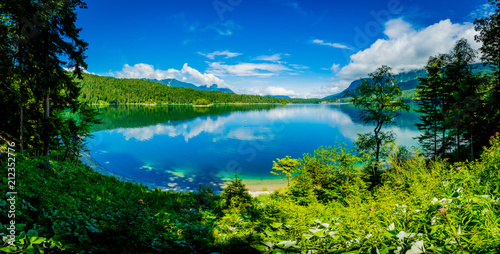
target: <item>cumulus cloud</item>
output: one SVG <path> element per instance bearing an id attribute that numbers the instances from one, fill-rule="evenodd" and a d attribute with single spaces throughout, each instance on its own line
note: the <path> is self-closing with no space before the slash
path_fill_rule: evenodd
<path id="1" fill-rule="evenodd" d="M 181 71 L 182 74 L 187 74 L 190 76 L 199 83 L 210 86 L 213 84 L 216 84 L 222 86 L 227 87 L 227 84 L 221 79 L 210 73 L 201 73 L 197 70 L 191 67 L 189 67 L 187 63 L 185 63 Z"/>
<path id="2" fill-rule="evenodd" d="M 125 64 L 121 71 L 114 72 L 112 76 L 119 78 L 132 78 L 139 79 L 144 78 L 161 80 L 162 79 L 175 78 L 181 72 L 175 69 L 161 70 L 156 70 L 152 65 L 141 63 L 132 66 Z"/>
<path id="3" fill-rule="evenodd" d="M 345 79 L 356 79 L 362 77 L 366 77 L 368 73 L 372 72 L 378 67 L 382 65 L 387 65 L 393 68 L 393 73 L 398 73 L 422 68 L 426 64 L 429 57 L 441 53 L 447 53 L 452 49 L 457 40 L 461 38 L 466 38 L 473 48 L 477 49 L 480 45 L 474 41 L 475 30 L 472 23 L 459 24 L 453 23 L 448 19 L 419 30 L 415 30 L 412 26 L 401 18 L 397 19 L 389 20 L 385 25 L 384 34 L 388 37 L 385 39 L 379 39 L 368 48 L 358 52 L 350 56 L 350 63 L 342 68 L 338 73 L 338 77 Z"/>
<path id="4" fill-rule="evenodd" d="M 132 66 L 125 64 L 121 71 L 112 72 L 110 75 L 119 78 L 129 78 L 140 79 L 144 78 L 151 79 L 157 79 L 159 80 L 173 78 L 186 82 L 192 83 L 196 85 L 204 85 L 211 86 L 212 84 L 216 84 L 220 87 L 233 88 L 224 82 L 225 81 L 210 73 L 202 73 L 195 69 L 190 67 L 186 62 L 181 70 L 171 69 L 165 70 L 161 70 L 155 69 L 152 65 L 141 63 Z"/>
<path id="5" fill-rule="evenodd" d="M 319 39 L 315 39 L 311 41 L 311 43 L 320 45 L 343 49 L 348 49 L 350 48 L 345 45 L 340 44 L 338 43 L 334 43 L 326 42 L 323 40 Z"/>
<path id="6" fill-rule="evenodd" d="M 224 51 L 217 51 L 210 53 L 205 54 L 200 52 L 197 53 L 201 55 L 202 55 L 210 59 L 214 60 L 215 58 L 215 56 L 225 56 L 226 60 L 228 58 L 236 57 L 240 55 L 242 55 L 242 53 L 230 52 L 226 50 Z"/>
<path id="7" fill-rule="evenodd" d="M 284 71 L 290 71 L 290 69 L 282 64 L 268 63 L 261 63 L 257 64 L 253 63 L 241 63 L 233 65 L 229 65 L 218 62 L 210 63 L 210 67 L 209 72 L 214 73 L 220 75 L 228 75 L 228 74 L 236 76 L 251 76 L 268 77 L 277 75 Z"/>

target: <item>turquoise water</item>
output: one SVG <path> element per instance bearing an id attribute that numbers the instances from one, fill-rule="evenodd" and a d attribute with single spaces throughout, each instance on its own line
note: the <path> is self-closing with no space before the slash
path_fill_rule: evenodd
<path id="1" fill-rule="evenodd" d="M 373 132 L 373 126 L 365 126 L 357 120 L 358 111 L 350 104 L 334 104 L 306 105 L 296 105 L 276 106 L 272 105 L 220 106 L 213 108 L 195 108 L 188 106 L 127 106 L 100 108 L 104 124 L 96 127 L 93 140 L 88 145 L 92 157 L 103 166 L 114 173 L 130 178 L 153 183 L 161 186 L 182 189 L 195 189 L 201 184 L 219 189 L 226 179 L 236 172 L 244 179 L 277 179 L 270 172 L 272 168 L 272 161 L 289 155 L 293 158 L 300 158 L 305 153 L 311 153 L 320 146 L 327 146 L 345 142 L 349 148 L 359 132 Z M 418 115 L 412 112 L 402 114 L 396 120 L 397 124 L 388 128 L 396 133 L 399 143 L 408 146 L 418 146 L 413 137 L 419 136 L 418 130 L 413 125 L 418 119 Z"/>

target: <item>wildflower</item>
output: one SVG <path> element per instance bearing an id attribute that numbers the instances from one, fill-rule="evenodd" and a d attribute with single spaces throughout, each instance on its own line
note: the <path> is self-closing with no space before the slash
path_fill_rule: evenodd
<path id="1" fill-rule="evenodd" d="M 494 137 L 495 136 L 491 136 L 490 139 L 493 139 Z"/>
<path id="2" fill-rule="evenodd" d="M 142 212 L 145 212 L 145 210 L 142 210 Z"/>
<path id="3" fill-rule="evenodd" d="M 445 208 L 441 208 L 437 210 L 440 212 L 444 212 L 445 210 Z"/>
<path id="4" fill-rule="evenodd" d="M 138 200 L 141 202 L 143 202 L 143 200 L 141 199 Z"/>
<path id="5" fill-rule="evenodd" d="M 458 171 L 462 168 L 460 167 L 458 167 L 456 170 L 457 171 Z"/>
<path id="6" fill-rule="evenodd" d="M 370 210 L 374 210 L 374 207 L 371 207 Z"/>

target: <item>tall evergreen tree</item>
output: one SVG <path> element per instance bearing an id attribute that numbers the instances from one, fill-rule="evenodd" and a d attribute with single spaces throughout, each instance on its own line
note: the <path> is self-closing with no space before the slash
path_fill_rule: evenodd
<path id="1" fill-rule="evenodd" d="M 454 47 L 448 55 L 446 64 L 443 69 L 444 79 L 445 86 L 449 88 L 448 93 L 449 97 L 447 101 L 451 106 L 444 111 L 447 123 L 455 140 L 454 148 L 457 155 L 460 153 L 463 144 L 471 145 L 472 139 L 465 140 L 465 135 L 471 137 L 473 129 L 477 122 L 476 115 L 474 113 L 478 110 L 481 103 L 479 76 L 473 73 L 472 65 L 476 59 L 476 55 L 467 40 L 462 38 L 456 43 Z"/>
<path id="2" fill-rule="evenodd" d="M 50 145 L 55 142 L 59 130 L 57 124 L 59 120 L 61 111 L 68 108 L 76 112 L 79 108 L 78 98 L 80 89 L 71 73 L 67 72 L 65 68 L 72 68 L 75 75 L 81 79 L 82 68 L 86 68 L 84 52 L 88 44 L 79 37 L 80 30 L 75 25 L 77 15 L 76 8 L 87 8 L 82 0 L 62 0 L 58 1 L 44 0 L 39 1 L 23 0 L 3 0 L 0 6 L 2 15 L 2 25 L 8 26 L 7 39 L 7 45 L 1 47 L 14 50 L 10 58 L 13 62 L 12 71 L 8 75 L 12 81 L 8 84 L 12 94 L 16 94 L 19 115 L 20 121 L 15 136 L 19 135 L 21 147 L 26 143 L 26 147 L 33 148 L 37 154 L 49 155 Z"/>
<path id="3" fill-rule="evenodd" d="M 427 78 L 420 77 L 418 78 L 420 82 L 417 86 L 416 91 L 421 103 L 416 111 L 420 113 L 420 123 L 415 124 L 423 133 L 418 137 L 418 141 L 427 152 L 429 156 L 435 157 L 444 153 L 445 149 L 443 142 L 446 138 L 446 129 L 444 123 L 443 115 L 442 111 L 444 98 L 443 99 L 444 93 L 442 85 L 443 84 L 442 69 L 445 63 L 445 55 L 439 55 L 435 57 L 430 57 L 426 66 L 425 66 Z"/>
<path id="4" fill-rule="evenodd" d="M 476 41 L 481 43 L 481 47 L 479 49 L 481 53 L 481 61 L 493 68 L 493 76 L 490 80 L 490 89 L 485 98 L 485 103 L 486 107 L 482 110 L 485 114 L 484 118 L 488 120 L 483 127 L 485 133 L 483 133 L 478 141 L 478 146 L 486 145 L 490 136 L 495 132 L 500 130 L 500 0 L 489 0 L 490 4 L 496 7 L 496 9 L 494 13 L 488 17 L 479 18 L 474 21 L 475 30 L 479 32 L 475 37 Z"/>

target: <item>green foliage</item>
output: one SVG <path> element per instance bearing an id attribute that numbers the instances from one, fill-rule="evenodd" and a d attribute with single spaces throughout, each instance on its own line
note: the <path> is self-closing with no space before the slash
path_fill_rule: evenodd
<path id="1" fill-rule="evenodd" d="M 375 123 L 375 128 L 372 136 L 359 136 L 365 139 L 358 141 L 365 143 L 357 146 L 368 148 L 374 152 L 375 162 L 373 176 L 375 181 L 379 181 L 376 173 L 382 156 L 380 152 L 382 147 L 383 143 L 391 140 L 392 134 L 381 132 L 382 127 L 392 124 L 399 111 L 409 111 L 409 106 L 402 97 L 401 87 L 397 85 L 397 81 L 391 72 L 391 68 L 383 65 L 374 72 L 369 74 L 370 79 L 362 79 L 362 83 L 354 89 L 347 92 L 346 95 L 352 97 L 351 100 L 355 107 L 360 109 L 359 119 L 366 123 Z"/>
<path id="2" fill-rule="evenodd" d="M 277 160 L 273 161 L 273 165 L 272 169 L 276 170 L 278 172 L 275 172 L 271 171 L 272 174 L 277 175 L 281 175 L 286 176 L 288 184 L 289 186 L 290 184 L 290 178 L 292 174 L 297 172 L 296 169 L 300 162 L 296 159 L 291 159 L 290 156 L 286 156 L 286 157 L 281 159 L 277 158 Z"/>
<path id="3" fill-rule="evenodd" d="M 190 88 L 171 87 L 151 81 L 139 79 L 120 79 L 87 74 L 83 74 L 83 80 L 80 81 L 81 93 L 79 98 L 93 104 L 102 104 L 103 102 L 111 104 L 196 104 L 195 101 L 203 99 L 210 102 L 207 104 L 240 103 L 279 103 L 286 102 L 286 99 L 280 99 L 266 96 L 248 95 L 242 95 L 213 91 L 201 91 Z"/>
<path id="4" fill-rule="evenodd" d="M 415 125 L 423 132 L 418 139 L 428 156 L 438 156 L 449 157 L 458 162 L 465 157 L 477 157 L 477 151 L 487 143 L 487 139 L 494 129 L 492 121 L 496 121 L 494 102 L 489 100 L 495 92 L 488 83 L 488 77 L 474 72 L 473 65 L 476 54 L 465 39 L 460 39 L 448 54 L 443 54 L 430 58 L 426 67 L 427 73 L 427 78 L 420 78 L 420 83 L 417 87 L 417 92 L 420 98 L 421 104 L 417 112 L 421 112 L 420 122 Z"/>
<path id="5" fill-rule="evenodd" d="M 208 99 L 200 98 L 202 99 L 196 99 L 193 103 L 193 105 L 209 105 L 211 104 L 210 101 L 206 100 Z"/>
<path id="6" fill-rule="evenodd" d="M 329 147 L 325 149 L 321 147 L 315 151 L 312 157 L 308 154 L 304 155 L 300 162 L 300 173 L 292 179 L 292 185 L 288 191 L 292 198 L 302 204 L 307 204 L 313 201 L 314 197 L 323 202 L 335 200 L 343 202 L 355 196 L 362 196 L 368 188 L 363 180 L 365 174 L 357 168 L 362 162 L 366 162 L 367 156 L 359 157 L 355 155 L 353 150 L 346 149 L 344 146 L 338 146 L 333 148 Z"/>
<path id="7" fill-rule="evenodd" d="M 5 107 L 9 114 L 3 116 L 10 125 L 4 130 L 13 137 L 20 137 L 17 143 L 21 149 L 30 148 L 37 154 L 48 155 L 51 147 L 55 142 L 55 137 L 59 135 L 58 124 L 60 120 L 57 116 L 60 112 L 68 108 L 76 109 L 80 103 L 77 99 L 80 90 L 74 81 L 71 73 L 65 71 L 64 68 L 74 68 L 74 74 L 80 79 L 81 69 L 88 67 L 84 61 L 84 53 L 88 44 L 79 37 L 80 30 L 75 25 L 77 14 L 77 9 L 86 8 L 85 3 L 79 0 L 69 0 L 57 4 L 51 1 L 14 1 L 8 0 L 1 4 L 2 21 L 0 27 L 2 31 L 2 81 L 2 93 L 6 99 L 1 101 L 3 109 L 5 103 L 13 104 Z M 27 18 L 36 17 L 36 21 L 28 22 Z M 3 56 L 9 56 L 8 60 L 4 60 Z"/>
<path id="8" fill-rule="evenodd" d="M 225 209 L 230 208 L 228 209 L 244 210 L 248 208 L 251 204 L 251 197 L 247 189 L 240 178 L 236 174 L 227 185 L 221 193 L 221 197 L 223 202 L 223 208 Z"/>

